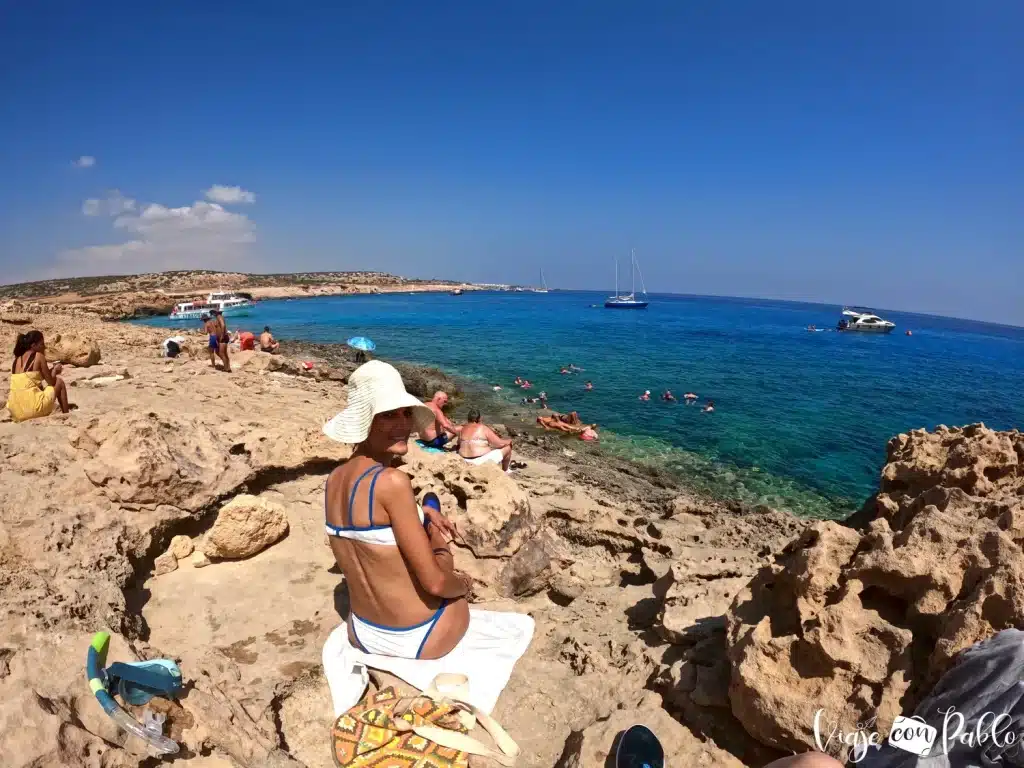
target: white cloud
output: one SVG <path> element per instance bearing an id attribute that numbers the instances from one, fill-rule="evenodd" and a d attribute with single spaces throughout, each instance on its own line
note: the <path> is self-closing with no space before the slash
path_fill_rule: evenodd
<path id="1" fill-rule="evenodd" d="M 204 192 L 206 198 L 211 201 L 222 204 L 255 203 L 255 195 L 239 186 L 213 185 Z"/>
<path id="2" fill-rule="evenodd" d="M 96 158 L 92 156 L 84 155 L 71 163 L 78 168 L 88 168 L 93 167 L 96 163 Z"/>
<path id="3" fill-rule="evenodd" d="M 199 200 L 188 206 L 171 207 L 152 202 L 139 208 L 134 200 L 122 197 L 118 191 L 105 200 L 89 199 L 83 205 L 83 213 L 93 216 L 104 214 L 114 216 L 113 227 L 130 238 L 125 242 L 67 250 L 59 254 L 59 262 L 67 269 L 86 274 L 132 273 L 195 268 L 218 269 L 242 262 L 255 238 L 255 225 L 247 216 L 227 211 L 220 204 Z"/>
<path id="4" fill-rule="evenodd" d="M 123 196 L 119 190 L 112 190 L 104 200 L 91 198 L 84 201 L 82 207 L 82 213 L 88 216 L 98 216 L 102 215 L 117 216 L 123 213 L 135 210 L 136 206 L 136 200 Z"/>

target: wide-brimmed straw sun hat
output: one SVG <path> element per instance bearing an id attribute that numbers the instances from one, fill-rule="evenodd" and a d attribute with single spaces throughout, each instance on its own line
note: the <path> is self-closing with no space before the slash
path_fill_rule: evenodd
<path id="1" fill-rule="evenodd" d="M 324 425 L 323 431 L 331 439 L 342 443 L 359 444 L 367 438 L 373 418 L 378 414 L 402 408 L 412 408 L 414 430 L 422 435 L 435 419 L 434 413 L 418 399 L 406 391 L 400 374 L 392 365 L 374 359 L 362 365 L 351 374 L 348 381 L 348 406 Z"/>

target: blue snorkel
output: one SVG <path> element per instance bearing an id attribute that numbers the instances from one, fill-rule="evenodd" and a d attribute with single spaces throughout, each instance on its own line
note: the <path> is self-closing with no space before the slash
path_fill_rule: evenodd
<path id="1" fill-rule="evenodd" d="M 88 650 L 86 669 L 89 685 L 104 712 L 123 730 L 144 740 L 159 754 L 176 754 L 179 750 L 178 744 L 160 733 L 160 721 L 154 719 L 152 728 L 145 726 L 133 718 L 121 707 L 110 692 L 115 690 L 128 705 L 143 705 L 156 696 L 176 698 L 182 687 L 180 670 L 172 660 L 155 660 L 133 663 L 116 662 L 108 668 L 104 668 L 109 647 L 110 635 L 106 632 L 99 632 L 93 638 Z"/>

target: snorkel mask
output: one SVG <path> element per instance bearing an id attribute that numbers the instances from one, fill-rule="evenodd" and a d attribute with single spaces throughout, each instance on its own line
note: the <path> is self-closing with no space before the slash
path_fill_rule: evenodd
<path id="1" fill-rule="evenodd" d="M 179 750 L 178 744 L 162 735 L 163 716 L 151 717 L 147 710 L 146 724 L 141 723 L 126 712 L 118 703 L 112 694 L 117 693 L 126 704 L 137 706 L 146 704 L 154 697 L 177 698 L 182 688 L 182 679 L 180 670 L 174 661 L 162 659 L 130 663 L 116 662 L 105 668 L 110 636 L 108 632 L 99 632 L 93 638 L 88 650 L 86 670 L 90 688 L 104 711 L 123 730 L 144 740 L 158 753 L 163 755 L 176 754 Z"/>

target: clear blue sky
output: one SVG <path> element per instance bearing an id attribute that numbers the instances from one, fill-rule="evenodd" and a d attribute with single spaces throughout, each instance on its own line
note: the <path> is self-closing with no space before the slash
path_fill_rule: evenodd
<path id="1" fill-rule="evenodd" d="M 103 274 L 202 266 L 265 271 L 365 269 L 493 282 L 536 282 L 541 264 L 552 287 L 610 289 L 614 256 L 636 247 L 650 290 L 821 300 L 940 313 L 1024 325 L 1024 3 L 1019 0 L 777 0 L 672 0 L 664 2 L 477 2 L 247 3 L 4 3 L 0 18 L 0 283 L 69 274 Z"/>

